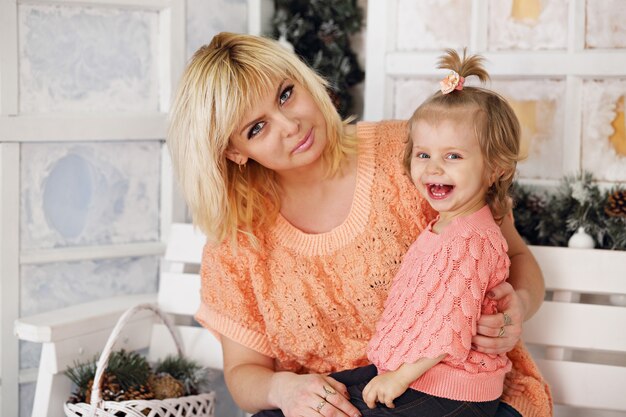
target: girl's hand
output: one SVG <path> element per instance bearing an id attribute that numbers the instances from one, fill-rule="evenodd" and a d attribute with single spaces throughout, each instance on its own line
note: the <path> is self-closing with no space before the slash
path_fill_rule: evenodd
<path id="1" fill-rule="evenodd" d="M 389 408 L 395 408 L 393 401 L 407 390 L 409 385 L 405 383 L 392 372 L 387 372 L 374 377 L 366 386 L 363 391 L 363 400 L 371 410 L 376 407 L 376 402 L 383 403 Z"/>
<path id="2" fill-rule="evenodd" d="M 288 372 L 279 372 L 275 374 L 273 384 L 277 384 L 276 389 L 277 396 L 274 400 L 286 417 L 320 417 L 320 415 L 328 417 L 356 417 L 361 415 L 358 409 L 350 403 L 348 393 L 345 385 L 328 376 L 315 374 L 300 375 Z"/>
<path id="3" fill-rule="evenodd" d="M 522 331 L 522 326 L 525 315 L 525 306 L 521 297 L 508 282 L 503 282 L 492 289 L 486 296 L 496 300 L 498 313 L 491 315 L 482 315 L 477 324 L 477 335 L 471 339 L 476 351 L 492 354 L 500 354 L 509 352 L 516 344 L 520 338 Z"/>

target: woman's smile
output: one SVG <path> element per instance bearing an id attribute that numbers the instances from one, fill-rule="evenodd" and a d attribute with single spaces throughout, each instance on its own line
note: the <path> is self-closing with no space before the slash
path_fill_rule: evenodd
<path id="1" fill-rule="evenodd" d="M 313 145 L 315 138 L 313 130 L 313 128 L 311 128 L 306 135 L 296 146 L 292 152 L 292 154 L 295 154 L 303 152 L 307 150 Z"/>

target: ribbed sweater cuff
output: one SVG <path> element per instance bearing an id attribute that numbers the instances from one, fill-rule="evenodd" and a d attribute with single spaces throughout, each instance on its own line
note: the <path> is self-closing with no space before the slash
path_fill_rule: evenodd
<path id="1" fill-rule="evenodd" d="M 264 355 L 271 357 L 275 356 L 270 347 L 270 344 L 266 336 L 257 332 L 245 328 L 240 324 L 225 316 L 208 308 L 205 304 L 201 304 L 194 317 L 201 325 L 209 330 L 219 338 L 223 335 L 232 340 L 258 352 Z"/>
<path id="2" fill-rule="evenodd" d="M 473 374 L 441 364 L 433 367 L 418 379 L 411 384 L 410 388 L 435 396 L 460 401 L 471 401 L 476 402 L 491 401 L 500 397 L 503 391 L 503 383 L 507 369 L 503 369 L 493 372 L 488 372 Z"/>

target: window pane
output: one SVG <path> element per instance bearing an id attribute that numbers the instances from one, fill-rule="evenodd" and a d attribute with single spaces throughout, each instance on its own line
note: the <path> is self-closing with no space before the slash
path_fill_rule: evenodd
<path id="1" fill-rule="evenodd" d="M 160 171 L 161 145 L 160 141 L 136 141 L 132 142 L 64 143 L 26 143 L 22 145 L 21 184 L 21 249 L 36 249 L 83 245 L 112 244 L 149 241 L 157 241 L 159 237 Z"/>
<path id="2" fill-rule="evenodd" d="M 626 95 L 626 79 L 598 79 L 584 81 L 582 118 L 583 126 L 583 164 L 582 168 L 593 173 L 595 178 L 602 181 L 626 181 L 626 135 L 624 103 Z"/>
<path id="3" fill-rule="evenodd" d="M 397 6 L 397 50 L 440 50 L 444 48 L 458 48 L 469 45 L 470 31 L 471 1 L 463 0 L 399 0 Z"/>
<path id="4" fill-rule="evenodd" d="M 100 260 L 29 265 L 22 265 L 20 275 L 20 317 L 38 314 L 73 305 L 121 295 L 156 293 L 159 261 L 159 257 L 148 257 L 107 259 Z M 27 342 L 20 342 L 20 368 L 38 367 L 41 345 Z"/>
<path id="5" fill-rule="evenodd" d="M 31 5 L 26 4 L 18 7 L 20 111 L 24 113 L 44 113 L 68 111 L 82 112 L 107 111 L 158 111 L 157 59 L 158 31 L 158 13 L 153 11 L 125 10 L 92 7 Z"/>
<path id="6" fill-rule="evenodd" d="M 552 50 L 565 49 L 567 45 L 569 5 L 569 0 L 489 0 L 489 11 L 488 50 L 495 50 L 511 49 L 520 50 L 543 50 L 548 49 Z"/>

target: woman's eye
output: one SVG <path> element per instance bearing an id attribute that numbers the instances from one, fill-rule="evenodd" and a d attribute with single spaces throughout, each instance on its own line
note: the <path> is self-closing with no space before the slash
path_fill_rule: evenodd
<path id="1" fill-rule="evenodd" d="M 283 105 L 290 97 L 293 91 L 294 86 L 292 85 L 288 86 L 282 91 L 282 92 L 279 98 L 280 104 Z"/>
<path id="2" fill-rule="evenodd" d="M 255 124 L 254 124 L 248 132 L 248 136 L 247 134 L 248 139 L 250 139 L 257 135 L 263 128 L 265 124 L 265 122 L 259 122 Z"/>

